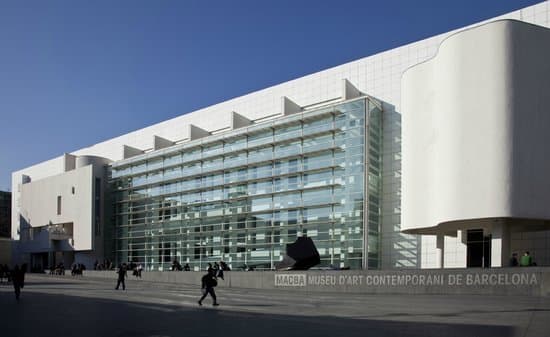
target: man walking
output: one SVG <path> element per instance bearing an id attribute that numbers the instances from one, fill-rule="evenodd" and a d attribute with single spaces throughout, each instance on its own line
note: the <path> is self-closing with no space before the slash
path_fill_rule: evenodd
<path id="1" fill-rule="evenodd" d="M 117 272 L 118 274 L 118 278 L 117 285 L 115 289 L 118 290 L 120 285 L 122 284 L 122 289 L 125 290 L 125 279 L 127 275 L 127 272 L 126 263 L 123 263 L 123 264 L 119 266 L 119 268 Z"/>
<path id="2" fill-rule="evenodd" d="M 19 301 L 21 289 L 22 288 L 24 287 L 24 273 L 22 269 L 20 269 L 18 265 L 16 265 L 13 270 L 11 276 L 17 302 L 18 301 Z"/>
<path id="3" fill-rule="evenodd" d="M 202 285 L 201 286 L 201 290 L 202 288 L 203 295 L 198 302 L 198 304 L 202 306 L 202 302 L 207 295 L 210 294 L 213 300 L 213 306 L 218 306 L 216 295 L 214 289 L 217 285 L 217 280 L 216 280 L 214 271 L 210 268 L 208 271 L 208 273 L 203 276 L 201 280 Z"/>

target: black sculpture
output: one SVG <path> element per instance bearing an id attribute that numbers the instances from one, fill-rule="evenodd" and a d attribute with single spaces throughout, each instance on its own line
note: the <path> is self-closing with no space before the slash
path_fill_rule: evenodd
<path id="1" fill-rule="evenodd" d="M 287 253 L 286 254 L 281 262 L 276 264 L 276 270 L 307 270 L 320 263 L 320 256 L 312 239 L 308 237 L 298 237 L 294 243 L 288 244 L 286 246 Z"/>

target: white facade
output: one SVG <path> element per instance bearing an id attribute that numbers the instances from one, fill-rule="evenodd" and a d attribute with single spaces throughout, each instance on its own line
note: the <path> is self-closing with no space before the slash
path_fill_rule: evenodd
<path id="1" fill-rule="evenodd" d="M 92 214 L 93 209 L 92 204 L 93 175 L 92 166 L 85 166 L 65 173 L 22 185 L 21 198 L 22 207 L 20 213 L 23 221 L 34 224 L 36 229 L 50 224 L 70 224 L 69 232 L 74 236 L 70 243 L 75 250 L 91 250 L 93 233 Z M 42 226 L 35 226 L 41 223 Z"/>
<path id="2" fill-rule="evenodd" d="M 425 233 L 456 236 L 458 231 L 482 227 L 491 236 L 492 267 L 506 266 L 510 255 L 510 231 L 522 232 L 550 229 L 543 221 L 549 219 L 550 159 L 544 155 L 549 138 L 547 128 L 550 124 L 550 99 L 547 94 L 550 89 L 550 29 L 517 21 L 505 20 L 487 24 L 455 34 L 443 41 L 435 57 L 406 71 L 403 78 L 403 164 L 402 229 L 412 233 Z M 444 265 L 456 267 L 466 267 L 465 243 L 457 242 L 462 254 L 446 257 L 450 260 Z M 537 261 L 546 263 L 546 255 L 538 255 Z"/>
<path id="3" fill-rule="evenodd" d="M 63 172 L 35 180 L 27 176 L 23 178 L 24 183 L 20 184 L 18 193 L 19 197 L 18 226 L 17 230 L 20 237 L 18 244 L 18 251 L 25 256 L 21 258 L 33 267 L 46 267 L 43 256 L 39 256 L 34 259 L 30 255 L 39 253 L 52 254 L 56 252 L 60 255 L 53 260 L 70 265 L 76 257 L 79 263 L 91 264 L 97 259 L 103 256 L 104 243 L 103 229 L 107 212 L 96 199 L 102 201 L 105 197 L 106 182 L 104 166 L 111 162 L 102 158 L 90 156 L 82 156 L 78 157 L 66 154 L 52 163 L 63 166 Z"/>
<path id="4" fill-rule="evenodd" d="M 405 70 L 435 56 L 442 41 L 457 31 L 453 31 L 348 63 L 195 111 L 170 120 L 111 139 L 71 153 L 75 156 L 98 156 L 114 161 L 122 160 L 125 156 L 145 152 L 174 143 L 189 141 L 193 129 L 190 124 L 214 134 L 231 129 L 233 111 L 252 121 L 260 121 L 280 116 L 283 112 L 284 96 L 300 107 L 307 108 L 324 102 L 337 101 L 343 98 L 342 80 L 346 79 L 362 92 L 384 102 L 383 187 L 381 238 L 381 264 L 383 268 L 430 266 L 435 266 L 436 247 L 434 238 L 430 237 L 420 240 L 417 235 L 405 234 L 401 231 L 401 78 Z M 12 176 L 13 206 L 12 237 L 19 238 L 19 216 L 25 204 L 21 195 L 23 176 L 29 176 L 33 182 L 65 172 L 65 155 L 15 172 Z M 547 27 L 549 23 L 549 2 L 544 2 L 537 5 L 513 12 L 492 20 L 507 18 L 525 21 Z M 454 238 L 448 247 L 456 243 Z M 468 98 L 464 98 L 464 102 L 468 103 Z M 448 249 L 449 254 L 454 250 Z"/>

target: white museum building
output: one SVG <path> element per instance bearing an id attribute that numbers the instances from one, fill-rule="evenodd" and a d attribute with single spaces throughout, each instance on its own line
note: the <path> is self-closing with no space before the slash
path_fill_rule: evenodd
<path id="1" fill-rule="evenodd" d="M 168 270 L 174 259 L 198 271 L 210 262 L 226 260 L 235 270 L 245 265 L 267 270 L 283 259 L 286 245 L 301 236 L 311 237 L 319 252 L 322 267 L 362 269 L 507 267 L 512 254 L 529 251 L 537 265 L 550 265 L 550 96 L 550 3 L 546 1 L 505 15 L 367 57 L 238 97 L 74 151 L 12 173 L 12 234 L 16 263 L 27 262 L 36 270 L 63 262 L 67 266 L 76 262 L 92 267 L 95 261 L 140 262 L 149 270 Z"/>

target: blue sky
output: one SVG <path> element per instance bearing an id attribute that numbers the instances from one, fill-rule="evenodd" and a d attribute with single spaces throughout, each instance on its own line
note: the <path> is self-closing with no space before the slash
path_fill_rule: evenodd
<path id="1" fill-rule="evenodd" d="M 419 0 L 415 1 L 359 1 L 349 0 L 331 1 L 311 0 L 243 1 L 12 1 L 0 0 L 0 190 L 7 190 L 11 185 L 11 172 L 137 129 L 213 104 L 286 81 L 528 6 L 541 1 L 470 0 L 454 1 Z"/>

